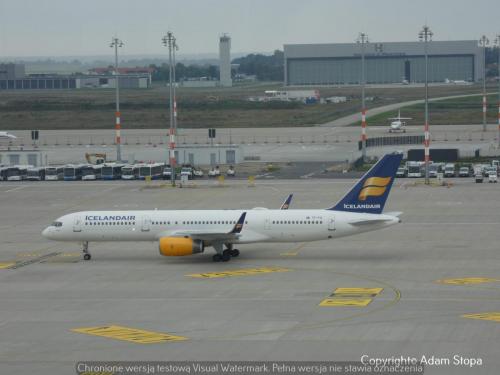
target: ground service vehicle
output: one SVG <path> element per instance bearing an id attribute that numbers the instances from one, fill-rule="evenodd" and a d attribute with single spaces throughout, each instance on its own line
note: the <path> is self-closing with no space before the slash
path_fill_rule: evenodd
<path id="1" fill-rule="evenodd" d="M 93 165 L 83 165 L 81 169 L 82 176 L 82 180 L 96 180 L 100 178 L 101 176 L 101 166 Z"/>
<path id="2" fill-rule="evenodd" d="M 445 165 L 444 170 L 444 176 L 447 177 L 455 177 L 455 166 L 453 163 L 449 163 Z"/>
<path id="3" fill-rule="evenodd" d="M 461 167 L 459 170 L 459 177 L 469 177 L 470 173 L 470 171 L 469 167 Z"/>
<path id="4" fill-rule="evenodd" d="M 221 175 L 221 173 L 219 167 L 220 166 L 215 166 L 215 167 L 211 169 L 208 173 L 208 177 L 217 177 Z"/>
<path id="5" fill-rule="evenodd" d="M 396 173 L 396 177 L 402 178 L 406 177 L 407 171 L 406 173 L 406 168 L 404 167 L 399 167 Z"/>
<path id="6" fill-rule="evenodd" d="M 63 174 L 63 166 L 47 166 L 49 167 L 45 167 L 45 180 L 48 181 L 59 180 L 63 180 L 64 175 Z"/>
<path id="7" fill-rule="evenodd" d="M 233 167 L 234 166 L 230 166 L 228 170 L 226 171 L 226 175 L 229 177 L 234 177 L 235 175 L 235 171 Z"/>
<path id="8" fill-rule="evenodd" d="M 129 180 L 136 179 L 138 174 L 138 168 L 134 165 L 126 165 L 122 167 L 121 172 L 121 179 L 125 180 Z"/>
<path id="9" fill-rule="evenodd" d="M 188 179 L 193 179 L 194 175 L 193 173 L 193 169 L 190 167 L 182 167 L 180 174 L 181 178 L 183 177 L 181 176 L 187 176 Z"/>
<path id="10" fill-rule="evenodd" d="M 488 182 L 491 183 L 497 183 L 498 181 L 498 177 L 496 172 L 490 172 L 488 178 Z"/>
<path id="11" fill-rule="evenodd" d="M 170 165 L 166 165 L 163 170 L 162 177 L 166 180 L 170 180 L 172 175 L 172 167 Z"/>
<path id="12" fill-rule="evenodd" d="M 407 164 L 407 176 L 410 178 L 418 178 L 422 177 L 422 162 L 412 161 L 408 161 Z"/>
<path id="13" fill-rule="evenodd" d="M 33 166 L 28 166 L 18 165 L 20 166 L 16 166 L 8 167 L 5 173 L 6 173 L 6 180 L 9 181 L 17 181 L 26 180 L 28 168 L 30 168 Z"/>
<path id="14" fill-rule="evenodd" d="M 34 168 L 28 168 L 27 173 L 26 179 L 32 181 L 41 181 L 45 179 L 45 168 L 41 167 L 36 167 Z"/>
<path id="15" fill-rule="evenodd" d="M 121 179 L 121 170 L 123 166 L 123 164 L 110 163 L 105 163 L 107 164 L 102 164 L 101 176 L 103 180 L 112 180 Z"/>
<path id="16" fill-rule="evenodd" d="M 147 177 L 149 177 L 153 180 L 160 179 L 162 178 L 164 169 L 164 165 L 160 163 L 154 163 L 150 164 L 141 164 L 137 166 L 138 168 L 138 178 L 143 180 Z"/>
<path id="17" fill-rule="evenodd" d="M 70 181 L 81 180 L 82 178 L 82 166 L 80 165 L 70 165 L 72 164 L 64 166 L 63 171 L 63 177 L 65 181 Z"/>

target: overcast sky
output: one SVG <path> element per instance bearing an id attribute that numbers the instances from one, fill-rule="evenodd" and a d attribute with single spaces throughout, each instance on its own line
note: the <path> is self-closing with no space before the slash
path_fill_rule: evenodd
<path id="1" fill-rule="evenodd" d="M 366 31 L 372 41 L 406 41 L 415 40 L 422 25 L 427 22 L 435 34 L 435 40 L 452 40 L 477 39 L 484 33 L 492 40 L 500 30 L 498 19 L 500 12 L 500 0 L 343 0 L 139 0 L 0 0 L 0 58 L 15 56 L 81 56 L 110 54 L 109 41 L 114 34 L 121 38 L 126 44 L 122 50 L 122 54 L 164 54 L 161 38 L 167 30 L 172 30 L 176 36 L 180 47 L 179 54 L 218 53 L 218 37 L 223 31 L 232 36 L 232 52 L 264 52 L 283 48 L 283 44 L 302 43 L 334 43 L 352 42 L 360 31 Z"/>

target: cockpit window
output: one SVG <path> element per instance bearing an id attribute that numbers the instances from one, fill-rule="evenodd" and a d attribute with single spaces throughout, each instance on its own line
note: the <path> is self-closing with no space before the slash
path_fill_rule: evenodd
<path id="1" fill-rule="evenodd" d="M 60 222 L 56 221 L 52 223 L 52 226 L 57 227 L 62 227 L 62 222 Z"/>

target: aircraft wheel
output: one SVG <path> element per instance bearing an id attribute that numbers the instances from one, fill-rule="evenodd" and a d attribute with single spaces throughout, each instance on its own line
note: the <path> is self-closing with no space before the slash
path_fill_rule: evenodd
<path id="1" fill-rule="evenodd" d="M 238 257 L 240 255 L 240 251 L 237 249 L 233 249 L 231 252 L 231 256 L 234 257 Z"/>
<path id="2" fill-rule="evenodd" d="M 91 255 L 87 253 L 88 254 L 84 254 L 83 259 L 87 261 L 91 259 Z"/>
<path id="3" fill-rule="evenodd" d="M 222 260 L 222 256 L 220 254 L 216 254 L 212 256 L 214 257 L 212 258 L 214 262 L 220 262 Z"/>
<path id="4" fill-rule="evenodd" d="M 231 251 L 227 250 L 225 250 L 222 255 L 222 261 L 225 262 L 229 261 L 231 258 Z"/>

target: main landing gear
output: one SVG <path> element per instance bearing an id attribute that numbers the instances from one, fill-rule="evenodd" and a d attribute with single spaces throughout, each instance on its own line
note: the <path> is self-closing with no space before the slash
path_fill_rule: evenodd
<path id="1" fill-rule="evenodd" d="M 225 262 L 229 261 L 232 257 L 238 257 L 240 253 L 238 249 L 233 249 L 233 248 L 232 244 L 226 244 L 226 249 L 222 251 L 222 246 L 214 246 L 217 252 L 218 253 L 213 256 L 213 261 L 216 262 L 221 262 L 219 261 Z"/>
<path id="2" fill-rule="evenodd" d="M 84 241 L 82 245 L 83 259 L 87 261 L 91 259 L 91 255 L 88 249 L 88 241 Z"/>

